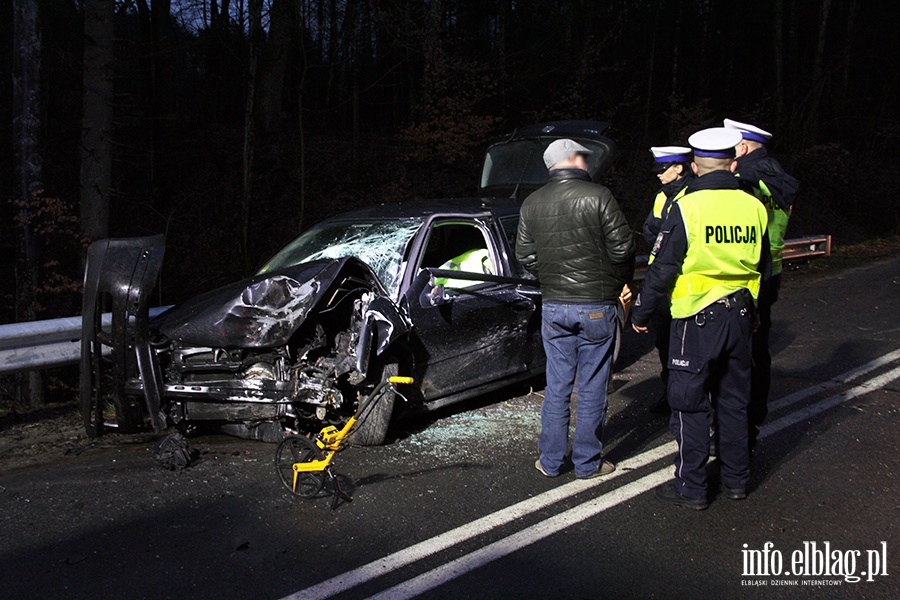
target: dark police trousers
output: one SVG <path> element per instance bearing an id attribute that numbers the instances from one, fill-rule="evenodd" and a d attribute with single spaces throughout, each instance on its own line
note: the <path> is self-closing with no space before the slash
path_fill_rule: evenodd
<path id="1" fill-rule="evenodd" d="M 667 396 L 671 408 L 670 429 L 679 445 L 675 460 L 676 489 L 683 495 L 692 498 L 706 498 L 707 480 L 705 467 L 709 457 L 710 400 L 715 404 L 715 415 L 718 431 L 718 455 L 722 484 L 728 488 L 746 489 L 749 477 L 748 421 L 747 410 L 750 397 L 752 300 L 748 291 L 742 290 L 722 298 L 688 319 L 673 319 L 670 339 Z"/>
<path id="2" fill-rule="evenodd" d="M 773 276 L 766 281 L 762 282 L 758 300 L 757 311 L 760 318 L 759 327 L 752 337 L 752 355 L 753 365 L 751 375 L 751 399 L 748 408 L 749 434 L 749 444 L 751 451 L 755 445 L 759 430 L 766 418 L 768 411 L 767 403 L 771 384 L 771 357 L 769 349 L 771 324 L 771 312 L 772 306 L 778 299 L 781 280 L 781 274 Z"/>

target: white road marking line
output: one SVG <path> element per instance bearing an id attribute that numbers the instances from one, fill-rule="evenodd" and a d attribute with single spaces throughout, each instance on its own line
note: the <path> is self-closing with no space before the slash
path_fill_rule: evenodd
<path id="1" fill-rule="evenodd" d="M 900 348 L 849 371 L 816 385 L 797 391 L 769 404 L 769 412 L 776 412 L 812 396 L 847 383 L 893 361 L 900 359 Z"/>
<path id="2" fill-rule="evenodd" d="M 357 586 L 508 523 L 615 478 L 671 455 L 678 447 L 674 440 L 634 457 L 620 462 L 616 471 L 608 476 L 589 480 L 576 480 L 505 508 L 356 568 L 284 597 L 282 600 L 301 600 L 324 599 Z M 899 349 L 816 386 L 794 393 L 770 405 L 770 411 L 777 410 L 776 404 L 792 398 L 789 403 L 777 407 L 782 408 L 814 394 L 852 380 L 900 357 Z M 830 400 L 838 397 L 842 398 L 838 404 L 853 396 L 846 395 L 856 390 L 864 390 L 855 395 L 872 390 L 864 384 L 843 394 L 839 394 L 798 412 L 805 415 L 790 423 L 784 421 L 794 415 L 783 418 L 763 427 L 759 437 L 765 437 L 779 430 L 775 426 L 786 427 L 815 413 L 805 414 L 812 408 Z M 651 475 L 611 491 L 592 502 L 616 493 L 618 489 L 632 489 L 635 484 L 662 473 L 668 473 L 672 467 L 668 466 Z M 899 370 L 898 369 L 871 381 L 875 381 Z"/>
<path id="3" fill-rule="evenodd" d="M 823 400 L 801 409 L 765 425 L 761 429 L 760 436 L 767 436 L 800 422 L 863 394 L 883 387 L 894 380 L 900 378 L 900 366 L 871 379 L 849 390 L 834 395 Z"/>
<path id="4" fill-rule="evenodd" d="M 549 518 L 507 537 L 497 541 L 430 571 L 406 581 L 373 596 L 368 600 L 400 600 L 415 597 L 440 585 L 561 531 L 645 492 L 672 478 L 670 465 L 642 478 L 618 488 L 564 512 Z"/>
<path id="5" fill-rule="evenodd" d="M 369 600 L 404 600 L 413 598 L 491 562 L 504 557 L 522 548 L 587 519 L 634 497 L 648 491 L 672 478 L 671 470 L 669 466 L 538 523 L 420 575 L 370 597 Z M 774 422 L 760 433 L 760 437 L 766 437 L 806 419 L 835 407 L 848 400 L 880 388 L 895 379 L 900 378 L 900 366 L 856 387 L 818 402 Z"/>

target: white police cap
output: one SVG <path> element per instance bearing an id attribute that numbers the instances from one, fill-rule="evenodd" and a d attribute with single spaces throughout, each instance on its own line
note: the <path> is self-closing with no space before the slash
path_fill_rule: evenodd
<path id="1" fill-rule="evenodd" d="M 772 134 L 753 125 L 740 122 L 725 118 L 723 122 L 724 127 L 736 130 L 740 132 L 743 139 L 748 139 L 762 143 L 766 143 L 772 138 Z"/>
<path id="2" fill-rule="evenodd" d="M 554 165 L 567 159 L 575 154 L 592 154 L 593 152 L 587 148 L 570 139 L 558 139 L 549 144 L 543 155 L 544 164 L 549 170 Z"/>
<path id="3" fill-rule="evenodd" d="M 694 156 L 699 157 L 726 158 L 735 158 L 735 147 L 742 139 L 741 133 L 737 129 L 722 127 L 715 127 L 702 130 L 695 133 L 688 138 L 688 142 L 693 149 Z"/>
<path id="4" fill-rule="evenodd" d="M 677 146 L 665 146 L 661 147 L 651 147 L 650 150 L 654 157 L 654 162 L 659 163 L 684 162 L 690 161 L 691 157 L 691 149 L 687 147 Z"/>

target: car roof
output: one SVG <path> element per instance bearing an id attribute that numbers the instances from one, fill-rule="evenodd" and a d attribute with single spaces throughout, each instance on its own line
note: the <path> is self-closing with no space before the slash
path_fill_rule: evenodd
<path id="1" fill-rule="evenodd" d="M 420 218 L 425 219 L 437 214 L 460 215 L 477 215 L 491 212 L 499 217 L 518 213 L 521 203 L 511 198 L 489 198 L 454 198 L 419 200 L 401 201 L 396 203 L 382 204 L 338 214 L 328 218 L 326 222 L 345 221 L 383 220 L 407 218 Z"/>
<path id="2" fill-rule="evenodd" d="M 602 134 L 611 127 L 609 122 L 584 120 L 561 120 L 559 121 L 551 121 L 518 128 L 508 134 L 495 138 L 489 145 L 508 142 L 521 139 L 550 137 L 555 139 L 570 138 L 594 139 L 600 141 L 608 141 L 607 137 Z"/>

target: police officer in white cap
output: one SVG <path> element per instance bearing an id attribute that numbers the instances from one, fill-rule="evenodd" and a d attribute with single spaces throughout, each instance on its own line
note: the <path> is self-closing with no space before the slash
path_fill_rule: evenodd
<path id="1" fill-rule="evenodd" d="M 696 133 L 687 140 L 693 149 L 692 171 L 697 175 L 682 198 L 672 205 L 653 250 L 655 258 L 649 269 L 632 313 L 633 328 L 643 333 L 656 307 L 671 298 L 671 331 L 667 395 L 671 410 L 670 428 L 680 447 L 675 459 L 675 481 L 656 488 L 660 500 L 699 511 L 708 507 L 706 466 L 709 456 L 709 425 L 712 400 L 717 404 L 715 412 L 719 437 L 718 456 L 721 467 L 721 491 L 728 499 L 745 499 L 749 480 L 749 450 L 747 440 L 747 411 L 751 362 L 751 335 L 754 307 L 764 269 L 761 265 L 769 265 L 766 209 L 751 195 L 741 189 L 735 175 L 735 146 L 741 139 L 736 131 L 724 128 L 711 128 Z"/>
<path id="2" fill-rule="evenodd" d="M 777 301 L 781 283 L 782 262 L 785 234 L 788 222 L 799 188 L 799 182 L 785 171 L 777 160 L 767 155 L 766 144 L 772 139 L 772 134 L 751 124 L 725 119 L 724 126 L 737 131 L 741 134 L 741 139 L 736 146 L 737 174 L 743 182 L 752 186 L 753 192 L 766 207 L 768 215 L 768 234 L 772 259 L 772 277 L 763 283 L 758 300 L 759 326 L 753 337 L 753 370 L 751 380 L 751 402 L 748 410 L 749 442 L 752 451 L 760 428 L 767 415 L 767 404 L 771 379 L 771 357 L 769 349 L 772 305 Z"/>
<path id="3" fill-rule="evenodd" d="M 653 206 L 643 225 L 643 235 L 646 242 L 651 245 L 655 242 L 667 214 L 672 203 L 683 195 L 687 184 L 692 175 L 690 168 L 691 156 L 691 149 L 683 146 L 650 147 L 654 160 L 652 169 L 662 185 L 654 198 Z"/>
<path id="4" fill-rule="evenodd" d="M 662 185 L 655 196 L 652 208 L 643 225 L 643 236 L 648 245 L 652 246 L 655 242 L 672 204 L 684 195 L 688 182 L 694 177 L 690 167 L 691 159 L 691 148 L 682 146 L 661 146 L 650 148 L 654 160 L 652 169 Z M 652 412 L 668 412 L 668 403 L 665 396 L 665 391 L 668 375 L 668 348 L 671 319 L 668 306 L 665 302 L 655 313 L 651 329 L 655 331 L 655 343 L 661 365 L 660 376 L 663 388 L 662 398 L 649 407 Z"/>

